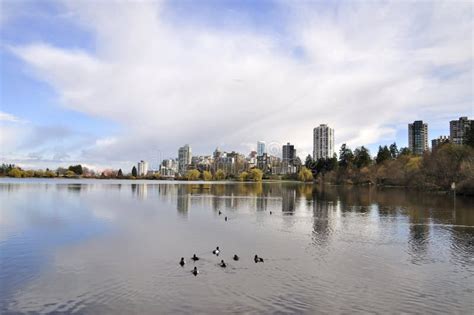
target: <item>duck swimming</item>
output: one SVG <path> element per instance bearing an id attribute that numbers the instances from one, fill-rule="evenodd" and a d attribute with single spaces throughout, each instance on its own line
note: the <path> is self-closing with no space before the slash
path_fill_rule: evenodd
<path id="1" fill-rule="evenodd" d="M 181 257 L 181 259 L 179 263 L 182 267 L 183 265 L 184 267 L 185 263 L 184 257 Z"/>
<path id="2" fill-rule="evenodd" d="M 220 266 L 223 268 L 226 268 L 227 265 L 226 264 L 224 261 L 225 260 L 221 260 Z"/>
<path id="3" fill-rule="evenodd" d="M 226 215 L 225 220 L 226 222 L 228 219 Z"/>
<path id="4" fill-rule="evenodd" d="M 270 215 L 272 215 L 272 211 L 270 211 Z"/>
<path id="5" fill-rule="evenodd" d="M 196 276 L 199 274 L 199 270 L 198 272 L 197 267 L 194 267 L 193 271 L 192 269 L 192 273 L 195 277 Z"/>
<path id="6" fill-rule="evenodd" d="M 238 261 L 240 259 L 239 256 L 235 254 L 233 257 L 234 262 L 235 261 Z"/>
<path id="7" fill-rule="evenodd" d="M 259 255 L 255 255 L 254 258 L 255 263 L 262 262 L 264 262 L 263 258 L 259 257 L 257 256 Z"/>
<path id="8" fill-rule="evenodd" d="M 218 256 L 220 252 L 219 246 L 217 246 L 215 250 L 214 249 L 212 253 Z"/>
<path id="9" fill-rule="evenodd" d="M 219 210 L 218 213 L 220 215 L 223 213 Z"/>
<path id="10" fill-rule="evenodd" d="M 196 256 L 196 255 L 195 253 L 191 259 L 194 261 L 198 261 L 199 259 L 200 258 Z"/>

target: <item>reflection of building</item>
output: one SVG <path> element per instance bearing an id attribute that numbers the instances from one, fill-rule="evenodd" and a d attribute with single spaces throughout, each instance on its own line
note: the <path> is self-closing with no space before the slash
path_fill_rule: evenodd
<path id="1" fill-rule="evenodd" d="M 296 198 L 296 192 L 295 188 L 291 187 L 292 188 L 286 188 L 282 189 L 282 212 L 285 214 L 293 214 L 295 210 Z"/>
<path id="2" fill-rule="evenodd" d="M 146 199 L 147 197 L 147 185 L 145 184 L 138 184 L 137 188 L 137 195 L 139 199 Z"/>
<path id="3" fill-rule="evenodd" d="M 178 155 L 178 169 L 181 174 L 183 174 L 186 172 L 187 168 L 191 163 L 192 157 L 192 151 L 189 145 L 187 144 L 179 148 Z"/>
<path id="4" fill-rule="evenodd" d="M 448 143 L 449 141 L 448 137 L 446 136 L 439 136 L 438 138 L 434 139 L 432 139 L 432 150 L 436 150 L 437 147 L 445 143 Z"/>
<path id="5" fill-rule="evenodd" d="M 334 154 L 334 129 L 330 128 L 325 124 L 321 124 L 320 126 L 313 129 L 313 159 L 315 160 L 323 158 L 324 159 L 332 158 Z"/>
<path id="6" fill-rule="evenodd" d="M 177 212 L 181 214 L 187 216 L 187 215 L 189 208 L 191 196 L 188 190 L 188 185 L 178 185 L 177 198 Z"/>
<path id="7" fill-rule="evenodd" d="M 450 121 L 450 141 L 455 144 L 462 144 L 464 143 L 468 128 L 472 128 L 470 127 L 473 126 L 474 120 L 469 120 L 468 117 L 461 117 L 457 120 L 454 120 Z"/>
<path id="8" fill-rule="evenodd" d="M 266 143 L 263 141 L 258 141 L 257 144 L 257 156 L 262 156 L 265 152 L 266 154 Z"/>
<path id="9" fill-rule="evenodd" d="M 416 155 L 422 155 L 428 148 L 428 125 L 419 120 L 420 121 L 413 121 L 415 122 L 408 125 L 408 138 L 409 148 L 412 153 Z"/>
<path id="10" fill-rule="evenodd" d="M 145 161 L 141 160 L 138 164 L 138 168 L 137 172 L 138 176 L 146 176 L 148 172 L 148 163 Z"/>

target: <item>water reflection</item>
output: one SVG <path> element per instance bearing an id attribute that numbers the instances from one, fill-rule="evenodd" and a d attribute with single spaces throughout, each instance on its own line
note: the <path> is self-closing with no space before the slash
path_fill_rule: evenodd
<path id="1" fill-rule="evenodd" d="M 288 183 L 183 184 L 149 181 L 102 181 L 60 182 L 48 181 L 43 183 L 0 183 L 0 313 L 143 313 L 251 313 L 257 310 L 263 313 L 349 313 L 354 310 L 362 312 L 393 313 L 466 313 L 474 307 L 472 300 L 474 267 L 474 200 L 457 197 L 455 210 L 452 197 L 398 189 L 376 189 L 372 187 L 338 187 Z M 190 278 L 188 269 L 177 266 L 177 259 L 195 252 L 203 257 L 198 266 L 203 274 Z M 216 269 L 214 258 L 208 251 L 218 244 L 223 247 L 223 258 L 230 261 L 228 270 Z M 255 251 L 269 259 L 263 264 L 256 264 L 250 259 Z M 215 213 L 224 211 L 232 219 L 226 223 Z M 243 258 L 237 263 L 227 257 L 235 252 Z M 208 294 L 208 283 L 213 283 L 213 294 Z"/>

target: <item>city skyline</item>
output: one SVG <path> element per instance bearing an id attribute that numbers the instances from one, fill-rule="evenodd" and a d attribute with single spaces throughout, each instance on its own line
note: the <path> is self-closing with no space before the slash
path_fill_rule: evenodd
<path id="1" fill-rule="evenodd" d="M 184 1 L 99 3 L 77 1 L 65 4 L 46 1 L 40 5 L 29 2 L 3 1 L 0 21 L 2 87 L 0 113 L 0 143 L 2 161 L 32 168 L 43 168 L 80 163 L 97 168 L 125 168 L 141 160 L 173 157 L 178 147 L 190 142 L 196 155 L 212 152 L 217 146 L 226 151 L 249 152 L 256 149 L 256 141 L 263 140 L 267 143 L 293 144 L 302 158 L 313 152 L 313 128 L 324 122 L 336 130 L 335 152 L 343 142 L 354 148 L 364 145 L 374 154 L 378 146 L 395 142 L 401 147 L 408 146 L 406 125 L 416 120 L 422 120 L 429 125 L 428 141 L 449 134 L 449 121 L 473 115 L 472 3 L 461 3 L 446 9 L 447 2 L 417 3 L 313 3 L 251 2 L 225 5 L 210 1 L 194 3 Z M 116 15 L 108 14 L 112 7 Z"/>

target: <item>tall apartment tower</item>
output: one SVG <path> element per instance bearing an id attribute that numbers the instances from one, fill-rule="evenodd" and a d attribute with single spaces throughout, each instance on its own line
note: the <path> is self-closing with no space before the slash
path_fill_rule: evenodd
<path id="1" fill-rule="evenodd" d="M 461 117 L 457 120 L 454 120 L 450 121 L 450 142 L 456 144 L 463 144 L 465 140 L 465 137 L 467 133 L 467 129 L 473 126 L 474 120 L 469 120 L 468 117 Z"/>
<path id="2" fill-rule="evenodd" d="M 264 153 L 266 153 L 266 143 L 263 141 L 258 141 L 257 144 L 257 156 L 263 156 Z"/>
<path id="3" fill-rule="evenodd" d="M 145 161 L 141 160 L 138 164 L 137 173 L 138 176 L 146 176 L 148 172 L 148 163 Z"/>
<path id="4" fill-rule="evenodd" d="M 289 143 L 285 144 L 287 145 L 283 145 L 282 150 L 282 161 L 285 162 L 294 163 L 294 162 L 296 159 L 296 150 L 294 147 L 294 145 L 292 145 Z"/>
<path id="5" fill-rule="evenodd" d="M 182 175 L 187 169 L 188 165 L 190 165 L 192 160 L 192 151 L 189 145 L 187 144 L 182 147 L 179 148 L 178 155 L 178 170 Z"/>
<path id="6" fill-rule="evenodd" d="M 321 125 L 313 129 L 313 159 L 315 160 L 323 158 L 324 159 L 332 158 L 334 154 L 334 129 L 330 128 L 327 124 L 319 124 Z"/>
<path id="7" fill-rule="evenodd" d="M 413 154 L 418 155 L 422 155 L 424 151 L 428 150 L 428 125 L 419 120 L 412 123 L 408 124 L 408 140 L 409 148 Z"/>

